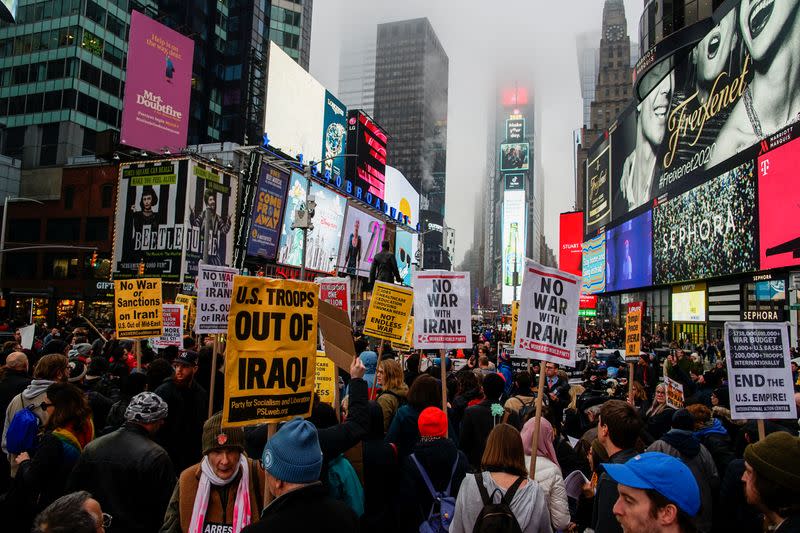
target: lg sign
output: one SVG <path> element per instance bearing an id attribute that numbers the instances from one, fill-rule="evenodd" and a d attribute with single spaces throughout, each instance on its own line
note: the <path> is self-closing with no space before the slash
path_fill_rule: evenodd
<path id="1" fill-rule="evenodd" d="M 560 214 L 560 226 L 559 269 L 566 272 L 580 276 L 582 273 L 582 252 L 583 230 L 583 212 L 571 212 Z"/>

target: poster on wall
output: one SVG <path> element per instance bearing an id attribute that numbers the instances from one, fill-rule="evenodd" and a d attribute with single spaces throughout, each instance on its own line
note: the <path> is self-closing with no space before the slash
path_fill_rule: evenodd
<path id="1" fill-rule="evenodd" d="M 398 229 L 396 233 L 395 242 L 395 258 L 403 285 L 411 286 L 412 282 L 412 264 L 414 261 L 413 252 L 413 241 L 414 237 L 411 233 Z"/>
<path id="2" fill-rule="evenodd" d="M 160 153 L 178 152 L 186 147 L 188 129 L 194 48 L 193 40 L 134 10 L 132 11 L 128 43 L 127 72 L 123 102 L 120 142 L 125 145 Z"/>
<path id="3" fill-rule="evenodd" d="M 500 145 L 500 167 L 501 171 L 520 171 L 529 170 L 530 166 L 529 155 L 529 143 L 524 142 L 518 143 L 505 143 Z"/>
<path id="4" fill-rule="evenodd" d="M 586 177 L 586 234 L 592 233 L 600 227 L 610 222 L 611 218 L 611 192 L 610 169 L 610 157 L 611 153 L 608 139 L 604 139 L 600 144 L 587 158 Z"/>
<path id="5" fill-rule="evenodd" d="M 339 271 L 351 275 L 368 276 L 375 255 L 380 252 L 382 241 L 387 238 L 387 223 L 372 216 L 350 205 L 347 210 L 344 227 L 341 236 L 342 240 L 339 249 L 339 257 L 337 267 Z"/>
<path id="6" fill-rule="evenodd" d="M 113 276 L 117 279 L 131 278 L 139 275 L 139 265 L 144 263 L 144 276 L 158 277 L 166 281 L 180 281 L 183 250 L 186 241 L 185 228 L 185 218 L 187 191 L 188 160 L 170 160 L 156 162 L 121 164 L 115 218 Z"/>
<path id="7" fill-rule="evenodd" d="M 586 295 L 604 292 L 606 288 L 606 233 L 602 234 L 583 243 L 582 248 L 582 276 L 581 293 Z"/>
<path id="8" fill-rule="evenodd" d="M 800 189 L 797 185 L 797 170 L 800 166 L 800 139 L 796 139 L 763 155 L 758 158 L 759 254 L 760 270 L 800 265 L 800 227 L 796 224 L 787 224 L 786 221 L 800 221 Z"/>
<path id="9" fill-rule="evenodd" d="M 281 227 L 280 226 L 290 173 L 263 162 L 260 169 L 251 218 L 250 234 L 248 236 L 247 255 L 254 256 L 270 260 L 275 258 L 279 244 Z"/>
<path id="10" fill-rule="evenodd" d="M 693 322 L 704 323 L 706 320 L 706 285 L 703 283 L 693 283 L 673 287 L 671 301 L 672 321 L 677 322 Z"/>
<path id="11" fill-rule="evenodd" d="M 677 197 L 660 204 L 654 210 L 653 219 L 655 244 L 654 248 L 655 278 L 656 283 L 668 283 L 748 272 L 757 270 L 755 240 L 756 215 L 755 211 L 756 197 L 754 166 L 752 160 L 747 162 Z"/>
<path id="12" fill-rule="evenodd" d="M 325 90 L 324 117 L 322 147 L 322 175 L 330 171 L 330 179 L 335 180 L 344 176 L 345 168 L 345 150 L 347 135 L 347 108 L 330 92 Z"/>
<path id="13" fill-rule="evenodd" d="M 606 289 L 610 291 L 627 290 L 651 285 L 652 279 L 652 212 L 648 211 L 607 231 L 606 256 Z"/>

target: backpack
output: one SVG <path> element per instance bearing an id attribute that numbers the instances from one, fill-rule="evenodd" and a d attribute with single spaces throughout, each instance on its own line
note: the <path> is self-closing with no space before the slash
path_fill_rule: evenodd
<path id="1" fill-rule="evenodd" d="M 36 447 L 38 443 L 38 436 L 40 421 L 36 414 L 33 411 L 34 405 L 24 406 L 24 399 L 20 396 L 24 407 L 15 413 L 9 425 L 6 435 L 6 448 L 9 453 L 16 454 L 33 451 Z"/>
<path id="2" fill-rule="evenodd" d="M 475 477 L 483 503 L 483 507 L 477 519 L 472 533 L 521 533 L 521 529 L 518 521 L 511 509 L 510 505 L 520 485 L 525 480 L 521 476 L 513 483 L 502 497 L 500 503 L 493 503 L 494 491 L 491 498 L 489 495 L 483 481 L 483 473 L 476 473 Z M 495 493 L 499 490 L 495 488 Z"/>
<path id="3" fill-rule="evenodd" d="M 518 413 L 520 420 L 520 422 L 524 424 L 529 418 L 535 414 L 536 406 L 535 407 L 536 400 L 534 398 L 527 403 L 518 396 L 514 396 L 522 405 L 519 410 Z"/>
<path id="4" fill-rule="evenodd" d="M 450 494 L 451 485 L 458 464 L 459 456 L 457 454 L 451 470 L 450 479 L 447 486 L 444 491 L 440 492 L 436 491 L 427 473 L 415 456 L 411 453 L 410 457 L 414 462 L 422 477 L 434 501 L 433 502 L 428 517 L 419 527 L 419 533 L 440 533 L 448 531 L 455 512 L 455 497 Z"/>
<path id="5" fill-rule="evenodd" d="M 360 518 L 364 513 L 364 494 L 362 485 L 355 470 L 350 462 L 342 455 L 340 455 L 328 462 L 328 469 L 327 474 L 329 494 L 334 499 L 344 502 Z"/>

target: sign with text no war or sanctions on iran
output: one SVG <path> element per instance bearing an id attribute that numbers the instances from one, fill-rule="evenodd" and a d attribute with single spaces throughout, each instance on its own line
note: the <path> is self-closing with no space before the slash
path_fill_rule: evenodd
<path id="1" fill-rule="evenodd" d="M 727 352 L 726 360 L 728 373 L 731 405 L 731 414 L 733 419 L 773 419 L 780 418 L 797 419 L 792 376 L 787 323 L 725 322 L 725 337 Z"/>
<path id="2" fill-rule="evenodd" d="M 161 336 L 163 332 L 162 307 L 162 295 L 161 280 L 153 278 L 145 278 L 132 280 L 115 280 L 115 317 L 117 337 L 121 339 L 147 339 Z"/>
<path id="3" fill-rule="evenodd" d="M 364 334 L 390 341 L 403 341 L 413 302 L 413 289 L 376 281 L 374 286 L 365 324 L 363 330 Z"/>
<path id="4" fill-rule="evenodd" d="M 200 334 L 211 334 L 226 333 L 228 329 L 228 320 L 233 287 L 233 279 L 238 273 L 237 269 L 228 267 L 207 265 L 200 263 L 198 271 L 197 286 L 198 293 L 197 302 L 197 313 L 195 331 Z"/>
<path id="5" fill-rule="evenodd" d="M 576 363 L 577 330 L 580 286 L 580 277 L 552 268 L 546 267 L 528 259 L 525 265 L 520 301 L 520 312 L 514 347 L 515 356 L 541 360 L 573 367 Z"/>
<path id="6" fill-rule="evenodd" d="M 265 422 L 270 423 L 288 420 L 296 416 L 308 416 L 311 412 L 315 380 L 318 325 L 318 285 L 313 283 L 240 276 L 235 276 L 228 328 L 223 415 L 224 426 L 241 426 Z"/>
<path id="7" fill-rule="evenodd" d="M 415 329 L 413 341 L 415 349 L 438 349 L 467 348 L 472 346 L 470 300 L 470 276 L 468 272 L 432 271 L 413 272 Z"/>

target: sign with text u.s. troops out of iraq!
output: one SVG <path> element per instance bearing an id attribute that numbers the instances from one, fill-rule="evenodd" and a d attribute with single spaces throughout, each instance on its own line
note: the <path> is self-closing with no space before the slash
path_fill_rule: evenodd
<path id="1" fill-rule="evenodd" d="M 366 335 L 390 341 L 403 341 L 413 303 L 413 296 L 414 292 L 412 289 L 387 283 L 376 281 L 374 287 L 363 331 Z"/>
<path id="2" fill-rule="evenodd" d="M 731 413 L 733 419 L 772 419 L 776 418 L 797 419 L 792 376 L 787 323 L 725 322 L 725 337 L 727 353 L 726 359 L 730 389 Z"/>
<path id="3" fill-rule="evenodd" d="M 233 278 L 238 274 L 238 270 L 234 268 L 208 265 L 200 263 L 197 281 L 198 291 L 197 314 L 195 330 L 198 334 L 211 334 L 226 333 L 228 329 L 228 320 L 233 287 Z"/>
<path id="4" fill-rule="evenodd" d="M 470 276 L 468 272 L 432 271 L 413 272 L 414 300 L 414 348 L 419 349 L 439 349 L 466 348 L 472 346 L 470 293 Z"/>
<path id="5" fill-rule="evenodd" d="M 314 283 L 241 276 L 235 276 L 229 317 L 223 414 L 224 426 L 241 426 L 265 422 L 280 422 L 298 416 L 308 416 L 311 411 L 315 382 L 319 287 Z"/>
<path id="6" fill-rule="evenodd" d="M 577 329 L 580 287 L 581 277 L 555 269 L 543 266 L 527 258 L 524 271 L 520 302 L 520 312 L 514 347 L 515 356 L 542 360 L 572 367 L 576 364 Z"/>
<path id="7" fill-rule="evenodd" d="M 147 339 L 161 336 L 163 332 L 162 301 L 161 279 L 148 279 L 144 278 L 132 280 L 115 280 L 115 317 L 117 337 L 121 339 Z"/>

